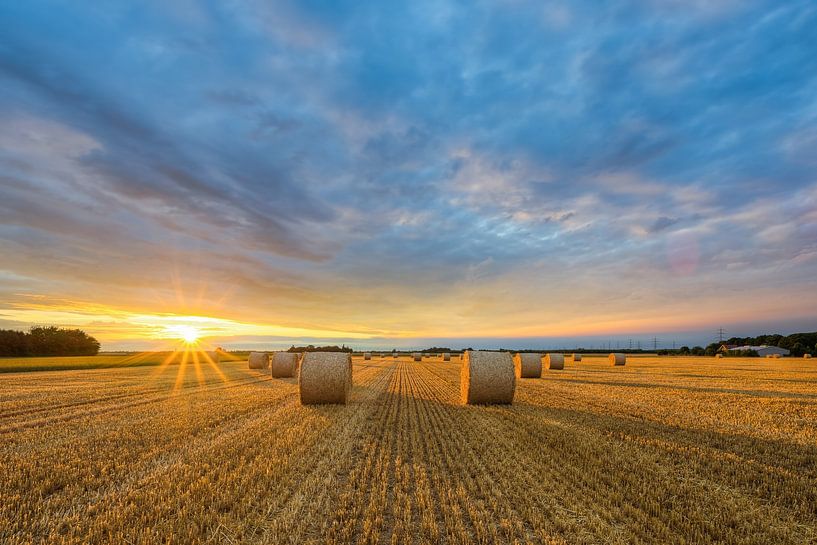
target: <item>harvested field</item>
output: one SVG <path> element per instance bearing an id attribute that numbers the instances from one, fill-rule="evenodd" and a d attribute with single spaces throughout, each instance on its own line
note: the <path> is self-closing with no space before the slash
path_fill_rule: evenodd
<path id="1" fill-rule="evenodd" d="M 349 405 L 301 406 L 296 378 L 271 379 L 268 371 L 247 369 L 247 361 L 11 374 L 0 375 L 0 542 L 5 544 L 200 543 L 656 543 L 803 544 L 817 541 L 817 365 L 805 359 L 667 358 L 629 356 L 625 367 L 611 367 L 606 356 L 585 356 L 579 366 L 567 362 L 563 371 L 517 382 L 514 406 L 465 406 L 460 403 L 460 362 L 355 359 Z"/>

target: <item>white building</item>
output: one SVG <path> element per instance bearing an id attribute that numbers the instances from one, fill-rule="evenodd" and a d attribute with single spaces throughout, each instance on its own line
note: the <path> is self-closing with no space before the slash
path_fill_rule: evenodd
<path id="1" fill-rule="evenodd" d="M 732 348 L 729 350 L 736 351 L 741 351 L 752 350 L 757 352 L 759 356 L 763 357 L 769 355 L 773 355 L 777 354 L 781 356 L 788 356 L 790 353 L 790 351 L 786 349 L 773 346 L 762 345 L 758 346 L 741 346 Z"/>

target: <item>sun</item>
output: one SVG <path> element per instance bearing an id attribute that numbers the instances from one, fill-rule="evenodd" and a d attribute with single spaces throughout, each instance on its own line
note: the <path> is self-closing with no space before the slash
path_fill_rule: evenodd
<path id="1" fill-rule="evenodd" d="M 187 344 L 193 344 L 197 343 L 201 335 L 201 333 L 196 327 L 188 325 L 181 325 L 174 327 L 174 331 L 180 338 L 183 341 Z"/>

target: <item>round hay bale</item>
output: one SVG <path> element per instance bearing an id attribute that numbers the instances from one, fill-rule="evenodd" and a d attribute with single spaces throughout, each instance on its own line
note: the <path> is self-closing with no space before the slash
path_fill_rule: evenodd
<path id="1" fill-rule="evenodd" d="M 717 359 L 723 358 L 723 354 L 721 353 L 719 353 L 715 355 L 715 358 L 719 358 Z"/>
<path id="2" fill-rule="evenodd" d="M 345 352 L 310 352 L 305 354 L 300 367 L 299 378 L 299 386 L 301 404 L 346 404 L 350 396 L 352 383 L 352 369 L 351 356 Z"/>
<path id="3" fill-rule="evenodd" d="M 542 371 L 542 355 L 537 353 L 517 353 L 513 358 L 515 374 L 515 378 L 540 378 Z"/>
<path id="4" fill-rule="evenodd" d="M 420 353 L 412 353 L 413 361 L 421 361 L 422 359 L 422 354 Z"/>
<path id="5" fill-rule="evenodd" d="M 513 361 L 508 352 L 469 351 L 464 353 L 461 369 L 461 401 L 466 404 L 509 404 L 513 402 L 515 387 L 515 377 Z"/>
<path id="6" fill-rule="evenodd" d="M 813 354 L 807 353 L 803 355 L 804 360 L 805 359 L 811 359 Z"/>
<path id="7" fill-rule="evenodd" d="M 397 359 L 398 358 L 398 354 L 397 353 L 393 353 L 392 355 L 393 359 Z"/>
<path id="8" fill-rule="evenodd" d="M 556 370 L 560 370 L 564 369 L 564 355 L 559 353 L 549 353 L 544 356 L 544 367 L 547 369 Z"/>
<path id="9" fill-rule="evenodd" d="M 372 358 L 372 353 L 370 352 L 364 352 L 363 355 L 364 360 L 371 360 Z"/>
<path id="10" fill-rule="evenodd" d="M 442 354 L 442 357 L 443 361 L 451 361 L 451 354 L 447 352 L 446 352 Z"/>
<path id="11" fill-rule="evenodd" d="M 572 356 L 572 361 L 575 363 L 581 362 L 582 360 L 582 356 L 583 355 L 574 353 Z"/>
<path id="12" fill-rule="evenodd" d="M 270 361 L 269 354 L 264 352 L 250 352 L 248 359 L 248 365 L 250 369 L 264 369 L 268 367 Z"/>
<path id="13" fill-rule="evenodd" d="M 274 352 L 271 363 L 271 375 L 273 378 L 292 377 L 296 376 L 298 364 L 298 357 L 296 353 L 284 352 Z"/>
<path id="14" fill-rule="evenodd" d="M 626 361 L 626 355 L 621 353 L 610 353 L 608 357 L 611 366 L 621 366 L 625 365 Z"/>

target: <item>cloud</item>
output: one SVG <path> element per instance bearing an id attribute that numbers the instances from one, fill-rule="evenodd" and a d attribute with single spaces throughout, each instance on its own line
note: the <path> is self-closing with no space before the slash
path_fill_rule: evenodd
<path id="1" fill-rule="evenodd" d="M 21 292 L 127 307 L 133 315 L 179 311 L 280 327 L 399 336 L 479 333 L 488 336 L 600 330 L 639 312 L 647 322 L 668 313 L 689 325 L 701 310 L 733 320 L 729 312 L 709 302 L 726 292 L 754 293 L 770 313 L 802 315 L 815 304 L 815 187 L 813 152 L 817 124 L 814 26 L 817 12 L 809 2 L 678 3 L 638 0 L 600 9 L 593 3 L 484 2 L 464 8 L 449 2 L 390 5 L 377 2 L 209 6 L 187 3 L 170 10 L 144 4 L 135 15 L 114 5 L 91 9 L 8 5 L 0 20 L 0 251 L 9 256 L 0 273 Z M 781 293 L 806 293 L 777 305 L 769 285 Z"/>

